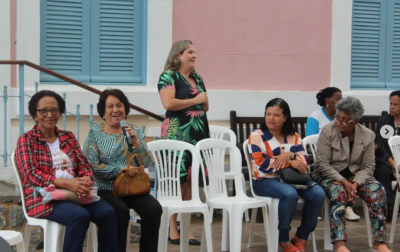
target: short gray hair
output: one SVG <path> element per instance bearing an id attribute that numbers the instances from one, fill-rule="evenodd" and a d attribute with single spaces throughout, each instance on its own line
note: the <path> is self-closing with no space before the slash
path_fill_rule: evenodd
<path id="1" fill-rule="evenodd" d="M 362 104 L 359 99 L 350 96 L 345 98 L 344 98 L 337 102 L 336 105 L 336 109 L 350 115 L 352 120 L 360 120 L 364 113 L 364 109 Z"/>

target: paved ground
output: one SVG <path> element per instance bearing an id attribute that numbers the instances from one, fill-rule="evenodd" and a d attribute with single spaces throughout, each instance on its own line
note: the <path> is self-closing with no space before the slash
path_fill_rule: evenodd
<path id="1" fill-rule="evenodd" d="M 348 238 L 347 245 L 351 252 L 363 252 L 370 251 L 367 244 L 366 226 L 363 218 L 357 222 L 347 222 Z M 252 248 L 247 248 L 248 234 L 250 223 L 243 223 L 242 247 L 241 251 L 257 252 L 260 251 L 267 252 L 267 247 L 262 224 L 258 222 L 255 234 L 254 245 Z M 215 214 L 212 226 L 213 245 L 214 251 L 221 251 L 221 215 Z M 193 217 L 192 218 L 192 228 L 195 235 L 199 239 L 201 239 L 202 227 L 202 218 Z M 324 251 L 323 248 L 323 222 L 319 222 L 316 231 L 317 247 L 319 251 Z M 397 225 L 396 235 L 394 244 L 390 244 L 389 247 L 393 252 L 400 252 L 400 219 Z M 291 236 L 293 236 L 296 230 L 296 228 L 300 223 L 300 211 L 297 211 L 294 221 L 292 223 L 292 227 Z M 168 252 L 179 252 L 179 246 L 168 243 Z M 129 251 L 139 251 L 138 244 L 131 244 Z M 200 246 L 189 246 L 189 252 L 195 251 L 199 251 Z M 354 211 L 361 216 L 363 216 L 362 212 L 362 208 L 358 208 Z M 308 243 L 307 251 L 312 251 L 311 242 Z M 389 233 L 391 225 L 388 223 L 387 233 Z M 389 239 L 389 235 L 386 238 Z"/>

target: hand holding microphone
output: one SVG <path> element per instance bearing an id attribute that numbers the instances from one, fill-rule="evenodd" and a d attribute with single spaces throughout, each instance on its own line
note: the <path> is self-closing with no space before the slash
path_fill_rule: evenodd
<path id="1" fill-rule="evenodd" d="M 124 119 L 120 123 L 120 127 L 122 128 L 124 136 L 125 136 L 127 144 L 131 148 L 136 147 L 134 148 L 139 148 L 140 146 L 141 145 L 137 146 L 139 142 L 138 141 L 136 132 L 131 128 L 129 126 Z"/>

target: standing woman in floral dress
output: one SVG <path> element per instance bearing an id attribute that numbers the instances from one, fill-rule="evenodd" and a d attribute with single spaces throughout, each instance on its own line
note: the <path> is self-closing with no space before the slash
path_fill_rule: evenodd
<path id="1" fill-rule="evenodd" d="M 175 43 L 172 47 L 165 65 L 164 70 L 160 77 L 158 84 L 158 88 L 162 103 L 166 110 L 166 117 L 162 125 L 161 137 L 164 139 L 169 139 L 187 142 L 194 145 L 199 141 L 205 138 L 209 138 L 209 128 L 206 113 L 209 108 L 207 93 L 202 79 L 195 69 L 196 54 L 193 44 L 190 40 L 183 40 Z M 190 153 L 185 152 L 183 158 L 184 159 L 180 168 L 180 179 L 182 196 L 183 200 L 191 200 L 191 158 Z M 171 216 L 170 227 L 170 241 L 174 244 L 180 244 L 179 233 L 177 226 L 176 219 L 177 215 Z M 192 231 L 190 231 L 189 238 L 189 244 L 196 245 L 200 245 L 200 242 L 194 238 Z"/>

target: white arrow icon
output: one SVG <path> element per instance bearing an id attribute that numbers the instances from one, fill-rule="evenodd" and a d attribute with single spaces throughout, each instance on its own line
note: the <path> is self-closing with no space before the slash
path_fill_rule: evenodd
<path id="1" fill-rule="evenodd" d="M 392 136 L 394 135 L 394 130 L 392 126 L 388 125 L 385 125 L 381 127 L 380 132 L 381 136 L 386 139 L 388 139 Z"/>

